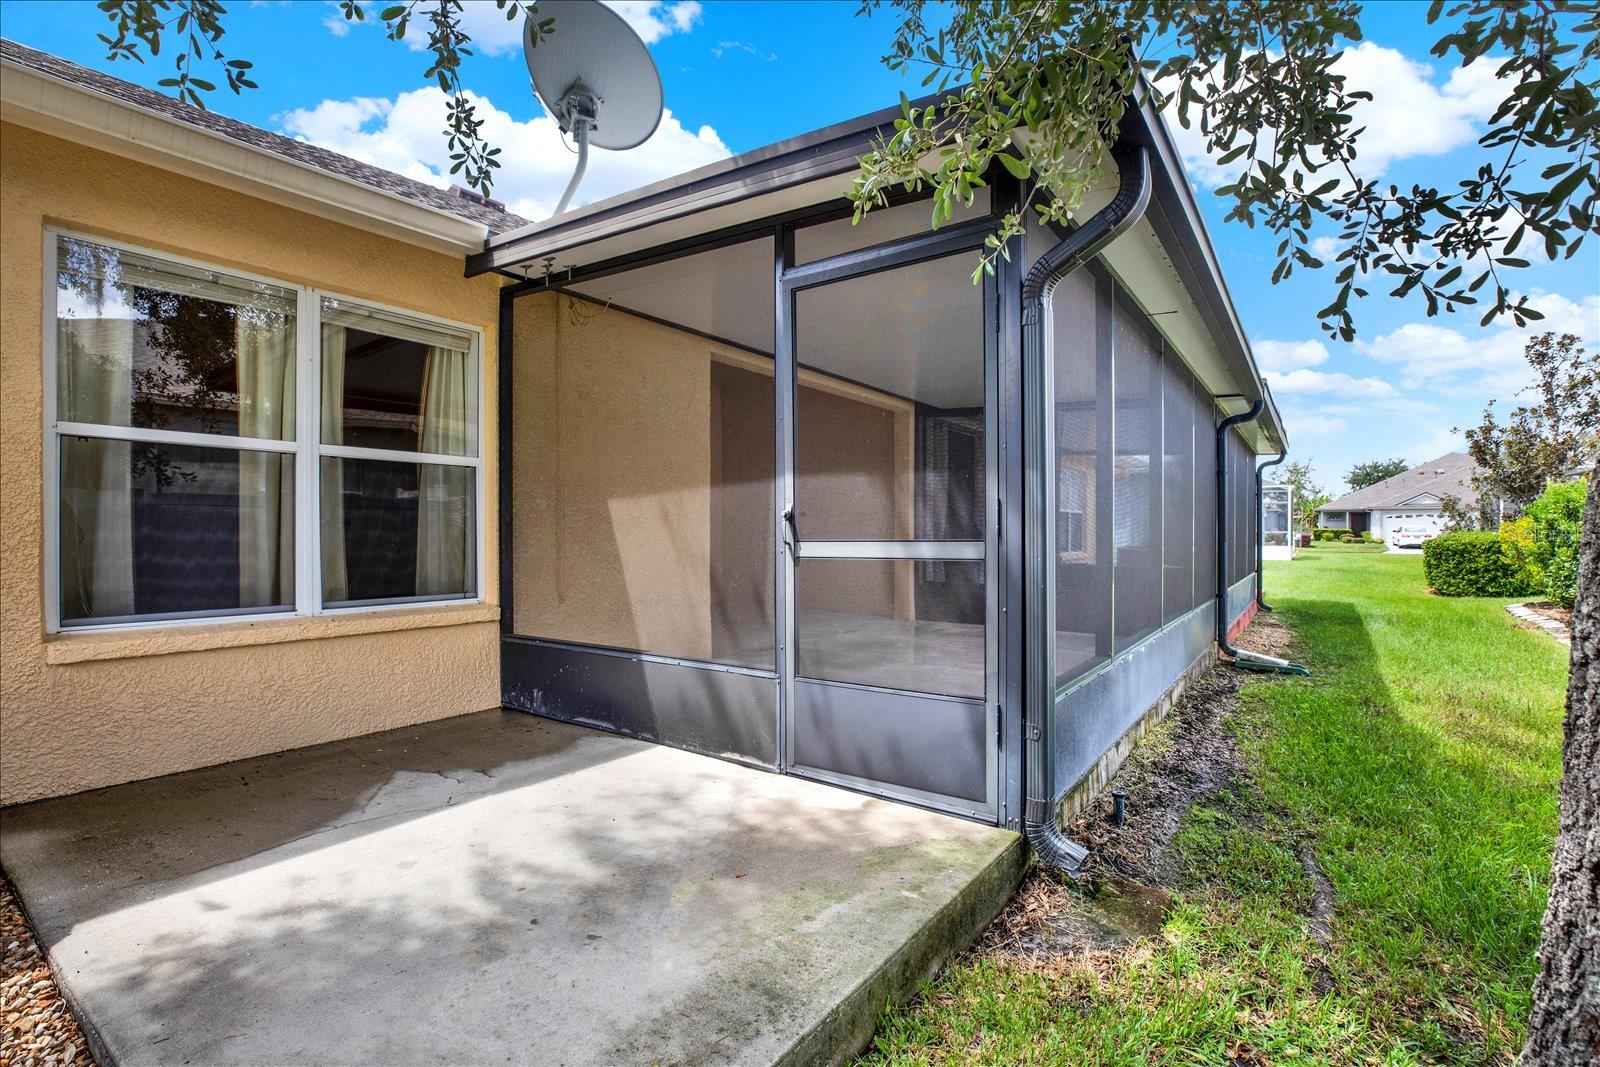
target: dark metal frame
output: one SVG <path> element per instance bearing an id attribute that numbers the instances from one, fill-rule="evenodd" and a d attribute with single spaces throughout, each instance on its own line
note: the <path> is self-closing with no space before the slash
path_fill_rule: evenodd
<path id="1" fill-rule="evenodd" d="M 525 636 L 515 633 L 512 502 L 514 489 L 513 438 L 515 300 L 521 297 L 767 236 L 774 241 L 775 356 L 781 376 L 787 349 L 789 374 L 794 373 L 791 295 L 800 289 L 980 248 L 998 218 L 1020 201 L 1016 181 L 996 173 L 989 216 L 792 267 L 795 228 L 851 216 L 851 207 L 836 202 L 799 209 L 507 286 L 501 290 L 498 345 L 499 533 L 503 697 L 507 706 L 535 712 L 517 666 L 531 656 L 593 656 L 585 681 L 603 689 L 617 671 L 689 670 L 701 688 L 729 685 L 746 697 L 751 682 L 780 683 L 792 646 L 787 631 L 792 592 L 784 563 L 784 510 L 793 504 L 791 412 L 780 402 L 793 388 L 781 390 L 775 416 L 777 470 L 774 605 L 778 670 L 768 671 Z M 988 702 L 994 705 L 992 812 L 981 817 L 1016 829 L 1022 816 L 1023 599 L 1021 279 L 1020 240 L 986 283 L 986 381 L 992 382 L 985 481 L 994 518 L 985 522 L 992 607 L 988 608 Z M 714 743 L 690 743 L 671 731 L 631 729 L 604 713 L 585 717 L 588 724 L 714 755 L 786 769 L 790 763 L 780 696 L 772 754 L 743 752 Z M 835 782 L 858 791 L 910 800 L 904 792 L 851 782 Z M 931 806 L 974 817 L 973 810 L 931 802 Z M 893 204 L 927 198 L 901 194 L 890 199 Z"/>
<path id="2" fill-rule="evenodd" d="M 794 300 L 799 291 L 855 279 L 966 252 L 978 252 L 995 225 L 993 215 L 971 221 L 779 270 L 778 339 L 778 378 L 783 382 L 778 409 L 779 463 L 778 522 L 783 529 L 794 506 L 793 401 L 797 387 L 798 362 L 795 350 Z M 998 633 L 1000 616 L 995 578 L 999 572 L 998 487 L 1000 464 L 998 412 L 990 413 L 998 398 L 1000 299 L 996 278 L 983 279 L 985 412 L 985 541 L 988 567 L 985 613 L 985 694 L 982 701 L 961 701 L 982 706 L 986 722 L 1000 734 Z M 801 765 L 793 755 L 797 673 L 794 658 L 793 611 L 779 615 L 781 657 L 784 768 L 791 773 L 985 820 L 997 820 L 1002 812 L 999 736 L 985 742 L 985 800 L 976 807 L 971 801 L 936 792 L 878 785 Z M 779 543 L 780 590 L 786 603 L 794 599 L 793 566 L 799 555 L 787 535 L 776 539 Z M 781 266 L 792 258 L 795 223 L 783 226 L 780 254 Z M 951 700 L 937 695 L 908 694 L 911 699 Z M 877 688 L 829 682 L 823 684 L 871 690 Z M 994 522 L 987 514 L 994 507 Z"/>

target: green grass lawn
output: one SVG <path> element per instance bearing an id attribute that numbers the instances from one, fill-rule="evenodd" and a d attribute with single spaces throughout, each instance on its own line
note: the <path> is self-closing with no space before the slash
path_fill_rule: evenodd
<path id="1" fill-rule="evenodd" d="M 1312 678 L 1252 681 L 1230 725 L 1243 746 L 1251 780 L 1190 811 L 1174 844 L 1183 862 L 1178 897 L 1161 933 L 1118 956 L 1045 968 L 997 956 L 972 955 L 952 965 L 918 1002 L 884 1019 L 871 1063 L 1509 1063 L 1523 1040 L 1556 818 L 1566 649 L 1547 636 L 1515 627 L 1499 600 L 1435 598 L 1423 586 L 1421 558 L 1366 546 L 1318 545 L 1291 562 L 1267 564 L 1266 596 L 1296 633 L 1296 655 L 1313 669 Z M 1330 940 L 1320 944 L 1307 929 L 1312 883 L 1296 855 L 1308 847 L 1337 895 Z"/>

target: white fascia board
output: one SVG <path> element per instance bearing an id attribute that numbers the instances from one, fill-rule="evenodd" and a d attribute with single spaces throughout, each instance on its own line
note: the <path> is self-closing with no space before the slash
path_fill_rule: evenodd
<path id="1" fill-rule="evenodd" d="M 117 100 L 8 61 L 0 64 L 0 119 L 344 224 L 445 253 L 462 255 L 480 250 L 488 235 L 487 227 L 203 129 L 128 102 Z"/>

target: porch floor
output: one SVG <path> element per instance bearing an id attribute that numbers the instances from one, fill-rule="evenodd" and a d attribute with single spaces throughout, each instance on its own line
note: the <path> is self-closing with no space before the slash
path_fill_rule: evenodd
<path id="1" fill-rule="evenodd" d="M 1016 834 L 733 764 L 511 712 L 493 711 L 9 809 L 0 818 L 0 856 L 103 1063 L 582 1063 L 830 1061 L 861 1046 L 886 996 L 903 997 L 950 952 L 965 945 L 1002 904 L 1020 877 L 1024 851 Z"/>

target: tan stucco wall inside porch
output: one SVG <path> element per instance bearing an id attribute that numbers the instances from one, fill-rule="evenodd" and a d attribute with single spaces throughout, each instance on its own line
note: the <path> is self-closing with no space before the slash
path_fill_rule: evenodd
<path id="1" fill-rule="evenodd" d="M 0 803 L 12 803 L 89 789 L 490 708 L 499 702 L 495 493 L 484 504 L 487 604 L 433 607 L 396 612 L 139 631 L 138 635 L 46 635 L 44 612 L 42 441 L 42 347 L 45 226 L 52 225 L 476 325 L 483 329 L 485 485 L 495 486 L 496 392 L 493 376 L 499 284 L 493 277 L 465 280 L 460 260 L 8 124 L 0 124 L 0 500 Z"/>

